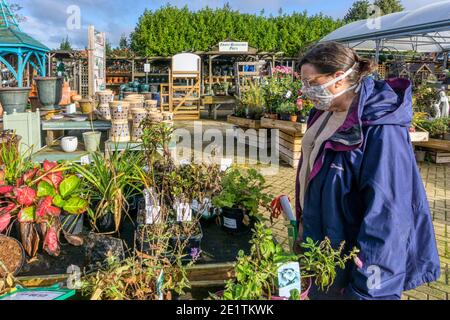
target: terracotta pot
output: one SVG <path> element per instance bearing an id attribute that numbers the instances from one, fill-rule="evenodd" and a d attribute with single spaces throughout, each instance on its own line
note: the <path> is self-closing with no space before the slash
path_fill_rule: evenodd
<path id="1" fill-rule="evenodd" d="M 80 102 L 78 101 L 82 100 L 82 96 L 77 94 L 76 94 L 72 96 L 71 99 L 73 103 Z"/>
<path id="2" fill-rule="evenodd" d="M 71 103 L 71 90 L 69 85 L 68 82 L 64 82 L 62 90 L 62 96 L 61 100 L 59 104 L 62 106 L 65 106 Z"/>
<path id="3" fill-rule="evenodd" d="M 291 115 L 290 118 L 291 122 L 297 122 L 298 116 L 296 115 Z"/>
<path id="4" fill-rule="evenodd" d="M 125 101 L 114 101 L 109 103 L 110 108 L 110 112 L 112 121 L 128 121 L 129 105 L 130 107 L 129 102 Z"/>
<path id="5" fill-rule="evenodd" d="M 129 142 L 130 140 L 130 133 L 128 120 L 113 120 L 112 122 L 112 126 L 110 132 L 110 140 L 114 142 Z"/>

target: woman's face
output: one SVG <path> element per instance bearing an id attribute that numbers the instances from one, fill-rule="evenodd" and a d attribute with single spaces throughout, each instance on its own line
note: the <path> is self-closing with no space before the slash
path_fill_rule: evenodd
<path id="1" fill-rule="evenodd" d="M 333 74 L 323 74 L 319 73 L 314 65 L 307 63 L 302 66 L 301 71 L 301 77 L 302 81 L 309 82 L 309 85 L 312 86 L 323 85 L 344 74 L 344 71 L 339 71 Z M 349 84 L 347 82 L 345 78 L 326 88 L 331 92 L 331 93 L 335 95 L 348 88 Z"/>

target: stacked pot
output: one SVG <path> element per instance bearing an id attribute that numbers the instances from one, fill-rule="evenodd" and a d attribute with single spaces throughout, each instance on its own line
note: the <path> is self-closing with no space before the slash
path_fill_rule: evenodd
<path id="1" fill-rule="evenodd" d="M 145 106 L 144 106 L 148 111 L 149 112 L 158 112 L 158 101 L 156 100 L 146 100 L 145 102 Z"/>
<path id="2" fill-rule="evenodd" d="M 110 108 L 110 112 L 112 125 L 110 133 L 110 139 L 114 142 L 130 142 L 130 133 L 128 119 L 129 110 L 130 106 L 129 102 L 125 101 L 113 101 L 109 103 Z"/>
<path id="3" fill-rule="evenodd" d="M 114 101 L 114 93 L 110 90 L 106 90 L 104 91 L 100 91 L 96 93 L 96 99 L 98 104 L 98 108 L 97 109 L 99 114 L 103 119 L 107 120 L 111 120 L 111 116 L 109 103 L 113 101 Z"/>
<path id="4" fill-rule="evenodd" d="M 174 114 L 171 112 L 162 112 L 163 121 L 161 122 L 165 123 L 170 126 L 173 126 Z"/>

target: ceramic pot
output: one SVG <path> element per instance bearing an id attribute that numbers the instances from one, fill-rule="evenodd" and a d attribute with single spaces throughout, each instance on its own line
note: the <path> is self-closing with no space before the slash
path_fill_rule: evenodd
<path id="1" fill-rule="evenodd" d="M 291 115 L 290 117 L 290 121 L 293 122 L 297 122 L 298 116 L 296 115 Z"/>
<path id="2" fill-rule="evenodd" d="M 109 90 L 105 90 L 105 91 L 96 92 L 97 100 L 99 103 L 99 105 L 108 105 L 110 101 L 111 102 L 114 101 L 114 96 L 113 92 Z"/>
<path id="3" fill-rule="evenodd" d="M 36 77 L 35 80 L 37 88 L 39 100 L 43 106 L 43 110 L 52 110 L 59 109 L 59 104 L 62 98 L 63 81 L 63 77 Z"/>
<path id="4" fill-rule="evenodd" d="M 163 119 L 162 113 L 158 112 L 148 112 L 147 119 L 150 121 L 148 122 L 155 124 L 160 123 L 164 120 Z"/>
<path id="5" fill-rule="evenodd" d="M 78 141 L 77 137 L 71 136 L 67 137 L 62 138 L 61 142 L 61 146 L 64 152 L 69 153 L 75 152 L 77 149 L 78 145 Z"/>
<path id="6" fill-rule="evenodd" d="M 145 120 L 146 117 L 148 113 L 146 109 L 142 108 L 134 108 L 136 109 L 131 109 L 132 117 L 133 115 L 132 137 L 132 141 L 140 142 L 143 134 L 143 128 L 141 128 L 141 124 L 143 120 Z"/>
<path id="7" fill-rule="evenodd" d="M 63 106 L 65 106 L 71 103 L 71 90 L 69 85 L 68 82 L 64 82 L 63 85 L 62 92 L 62 96 L 61 100 L 59 104 Z"/>
<path id="8" fill-rule="evenodd" d="M 132 121 L 133 120 L 133 116 L 131 111 L 134 109 L 143 109 L 144 107 L 144 102 L 139 99 L 128 99 L 127 102 L 129 102 L 129 107 L 128 120 Z"/>
<path id="9" fill-rule="evenodd" d="M 100 104 L 97 109 L 99 116 L 105 120 L 111 120 L 111 112 L 110 108 L 109 103 L 107 104 Z"/>
<path id="10" fill-rule="evenodd" d="M 14 109 L 18 113 L 23 113 L 26 109 L 28 101 L 28 97 L 31 90 L 31 88 L 0 88 L 0 102 L 3 108 L 3 111 L 9 114 L 14 113 Z"/>
<path id="11" fill-rule="evenodd" d="M 130 140 L 130 133 L 128 121 L 127 119 L 123 120 L 112 120 L 112 126 L 110 132 L 110 140 L 114 142 L 129 142 Z"/>
<path id="12" fill-rule="evenodd" d="M 101 138 L 101 132 L 85 132 L 83 133 L 83 137 L 85 148 L 85 150 L 89 152 L 95 152 L 99 150 Z"/>
<path id="13" fill-rule="evenodd" d="M 157 112 L 158 110 L 158 105 L 157 107 L 158 101 L 156 100 L 147 100 L 145 101 L 145 105 L 144 107 L 150 112 Z"/>
<path id="14" fill-rule="evenodd" d="M 74 103 L 70 103 L 72 104 L 68 104 L 66 107 L 66 113 L 68 114 L 72 114 L 76 113 L 76 104 Z"/>
<path id="15" fill-rule="evenodd" d="M 94 109 L 92 100 L 88 99 L 83 99 L 79 101 L 79 104 L 81 108 L 83 114 L 90 114 L 92 113 Z"/>
<path id="16" fill-rule="evenodd" d="M 82 100 L 82 96 L 77 94 L 73 95 L 71 98 L 72 102 L 80 102 L 78 101 Z"/>
<path id="17" fill-rule="evenodd" d="M 129 106 L 129 102 L 125 101 L 114 101 L 109 103 L 110 109 L 110 113 L 112 121 L 117 121 L 128 120 Z"/>
<path id="18" fill-rule="evenodd" d="M 173 121 L 174 119 L 174 114 L 170 112 L 162 112 L 163 120 L 166 121 Z"/>

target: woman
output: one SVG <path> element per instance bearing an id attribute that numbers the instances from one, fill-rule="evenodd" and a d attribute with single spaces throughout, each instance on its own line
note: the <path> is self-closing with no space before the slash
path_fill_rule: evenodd
<path id="1" fill-rule="evenodd" d="M 358 261 L 339 273 L 331 290 L 326 295 L 313 290 L 311 298 L 340 299 L 401 299 L 402 292 L 439 279 L 440 267 L 434 232 L 425 191 L 416 163 L 408 130 L 412 119 L 412 85 L 408 80 L 376 81 L 367 76 L 373 71 L 371 62 L 358 56 L 355 51 L 339 44 L 330 42 L 319 44 L 306 53 L 300 63 L 304 94 L 316 104 L 308 119 L 308 128 L 302 143 L 302 156 L 298 171 L 296 197 L 297 216 L 302 223 L 300 230 L 300 241 L 309 238 L 319 242 L 328 236 L 335 246 L 345 240 L 347 248 L 357 247 L 360 251 Z"/>

